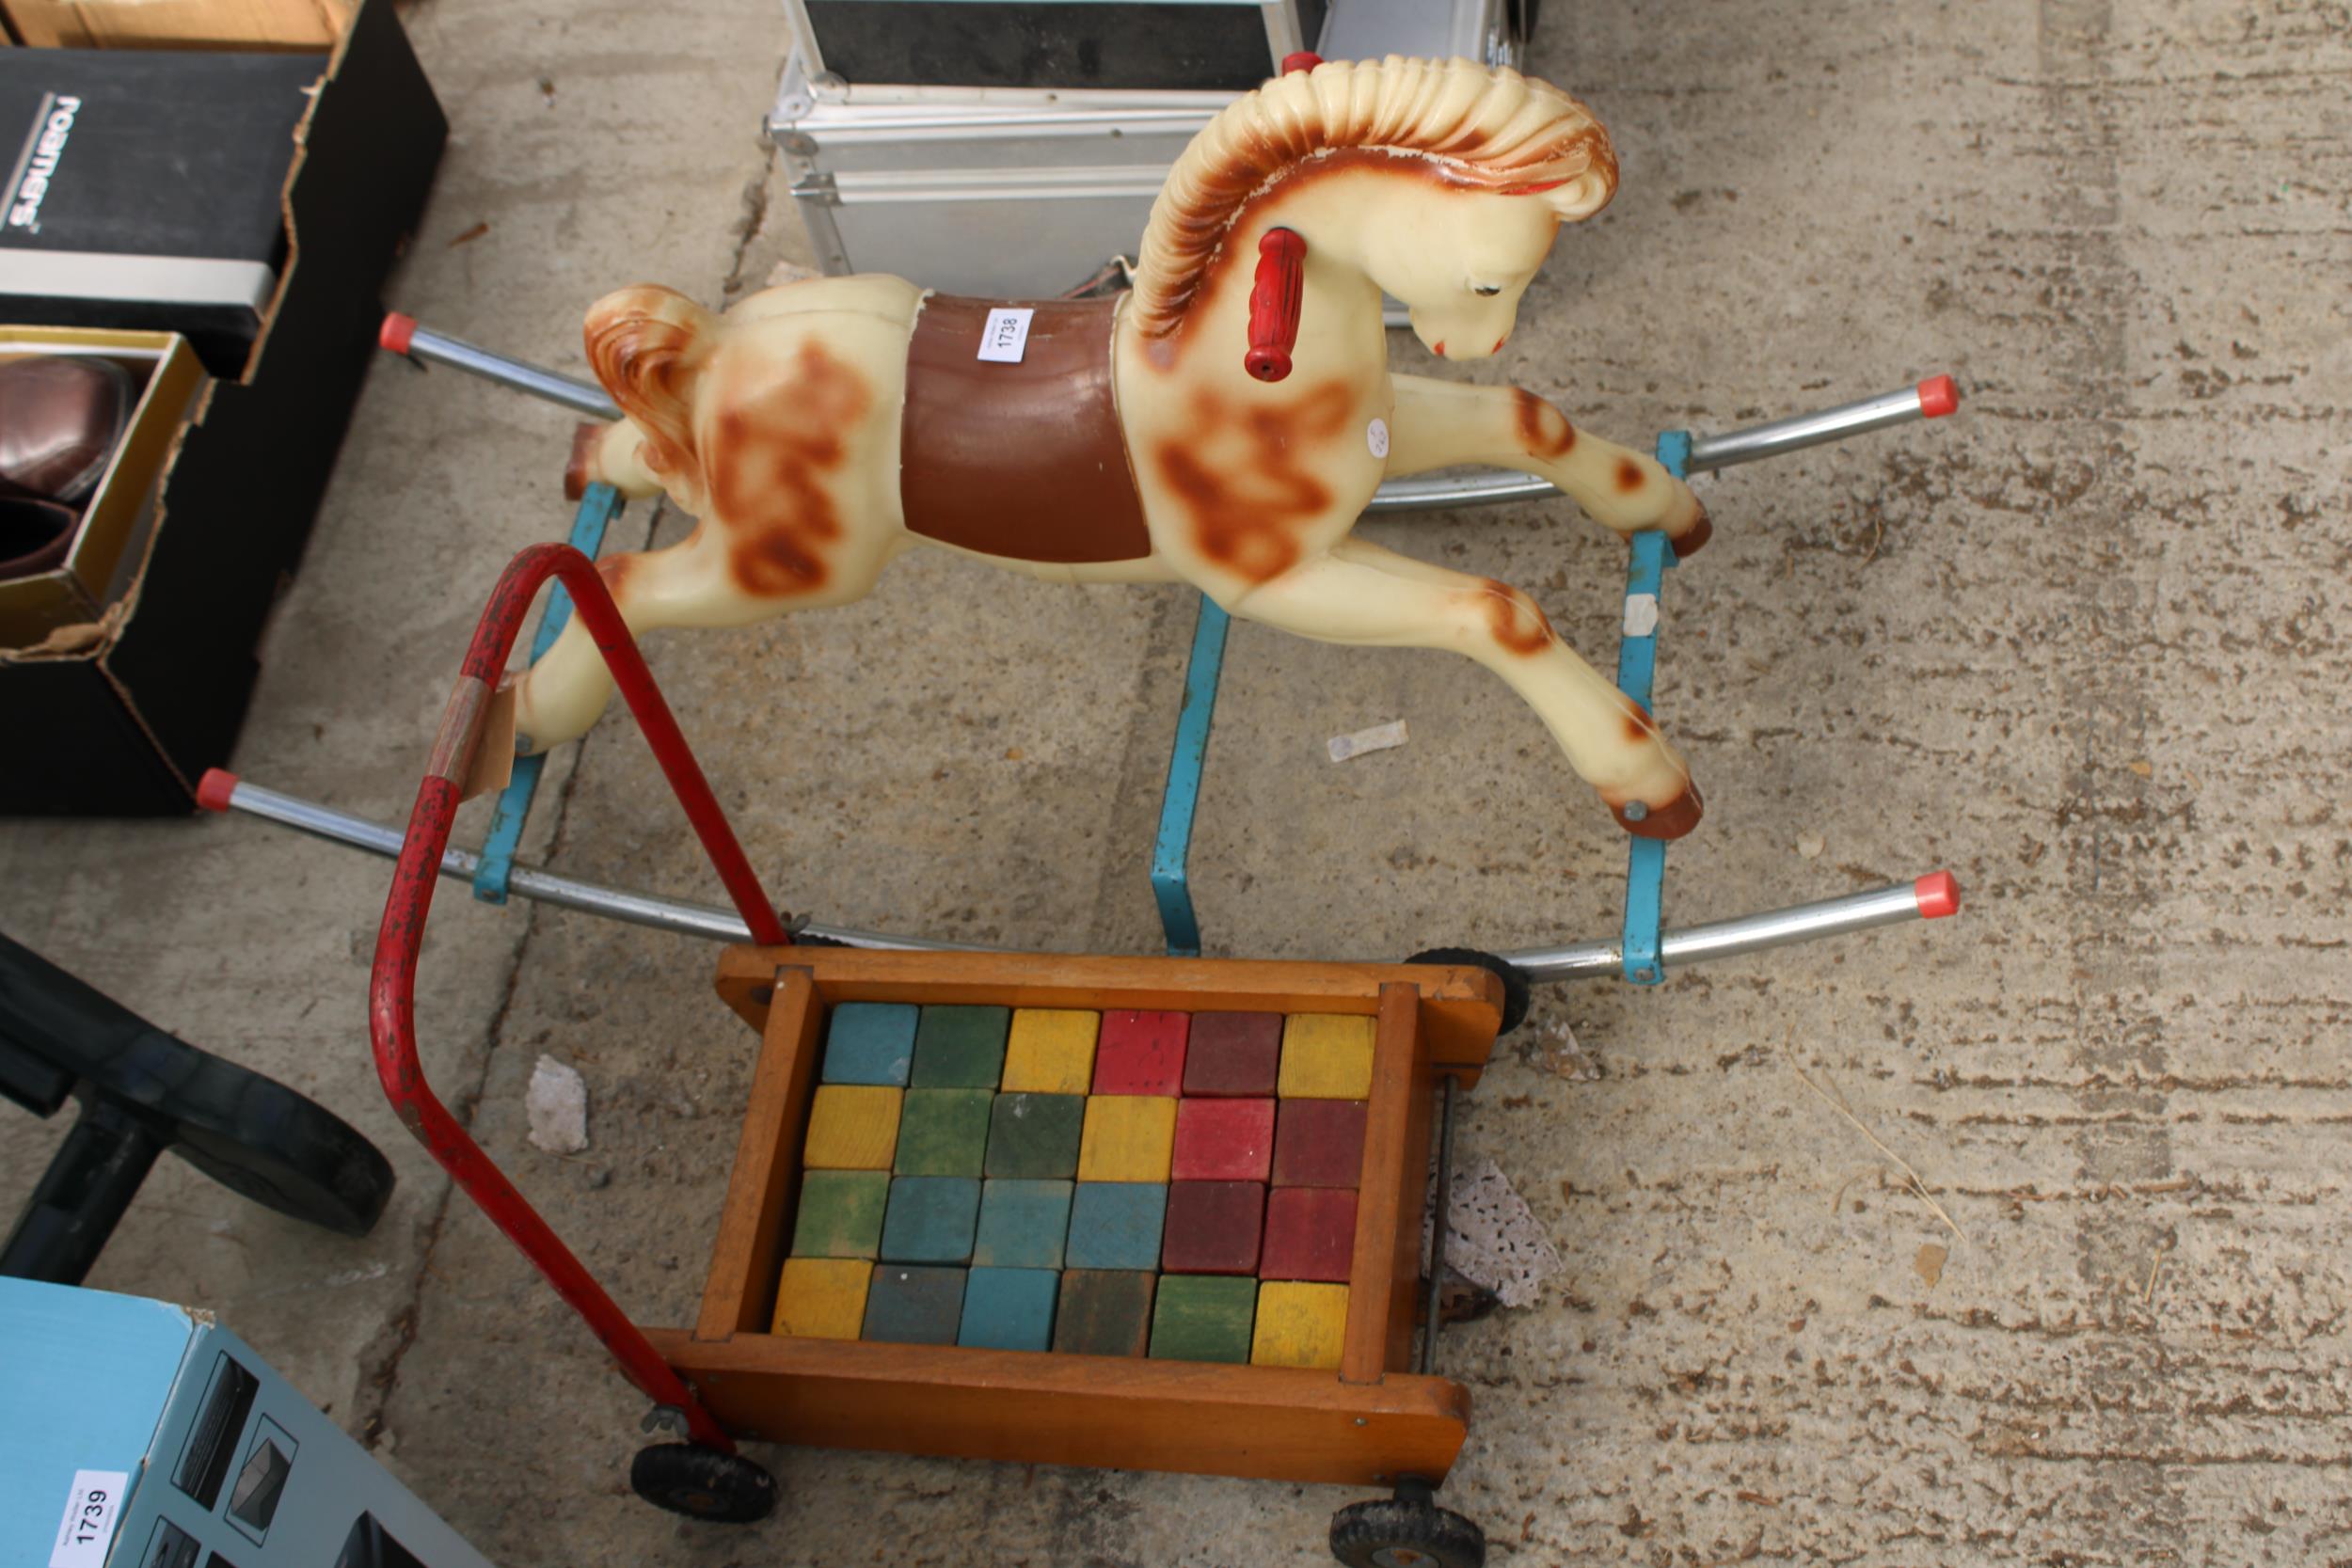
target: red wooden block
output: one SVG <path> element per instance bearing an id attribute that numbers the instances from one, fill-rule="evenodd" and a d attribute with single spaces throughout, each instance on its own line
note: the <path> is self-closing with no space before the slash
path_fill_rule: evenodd
<path id="1" fill-rule="evenodd" d="M 1184 1066 L 1183 1093 L 1187 1097 L 1254 1098 L 1275 1096 L 1283 1023 L 1282 1015 L 1268 1013 L 1204 1013 L 1193 1015 Z"/>
<path id="2" fill-rule="evenodd" d="M 1292 1099 L 1280 1101 L 1271 1180 L 1276 1186 L 1356 1188 L 1360 1182 L 1366 1123 L 1366 1102 L 1358 1101 Z"/>
<path id="3" fill-rule="evenodd" d="M 1097 1095 L 1176 1097 L 1181 1093 L 1190 1015 L 1180 1012 L 1104 1011 L 1097 1046 L 1092 1093 Z"/>
<path id="4" fill-rule="evenodd" d="M 1186 1099 L 1179 1101 L 1173 1149 L 1172 1180 L 1265 1181 L 1270 1171 L 1277 1104 L 1273 1099 L 1243 1100 Z"/>
<path id="5" fill-rule="evenodd" d="M 1256 1181 L 1178 1181 L 1170 1183 L 1163 1236 L 1162 1271 L 1170 1274 L 1253 1275 L 1257 1271 L 1267 1188 Z"/>
<path id="6" fill-rule="evenodd" d="M 1275 1188 L 1268 1202 L 1259 1275 L 1265 1279 L 1344 1283 L 1348 1281 L 1356 1222 L 1357 1194 L 1352 1190 L 1314 1187 Z"/>

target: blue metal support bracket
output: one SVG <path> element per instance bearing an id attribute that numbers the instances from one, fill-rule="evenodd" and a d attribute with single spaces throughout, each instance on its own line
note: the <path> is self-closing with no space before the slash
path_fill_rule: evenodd
<path id="1" fill-rule="evenodd" d="M 1200 950 L 1200 934 L 1188 883 L 1187 861 L 1230 622 L 1228 613 L 1202 594 L 1187 666 L 1184 698 L 1171 755 L 1151 870 L 1151 881 L 1161 918 L 1168 951 L 1170 957 L 1196 957 Z"/>
<path id="2" fill-rule="evenodd" d="M 1652 530 L 1631 536 L 1617 678 L 1619 689 L 1647 709 L 1651 708 L 1656 667 L 1657 636 L 1663 573 L 1678 561 L 1663 531 Z M 1636 836 L 1629 838 L 1620 967 L 1627 981 L 1645 986 L 1662 983 L 1664 974 L 1660 948 L 1666 842 Z M 1692 440 L 1688 432 L 1662 432 L 1656 442 L 1656 458 L 1677 479 L 1684 477 Z"/>
<path id="3" fill-rule="evenodd" d="M 545 753 L 516 758 L 508 784 L 499 796 L 471 885 L 475 899 L 500 905 L 506 903 L 514 859 L 545 765 Z M 577 511 L 568 543 L 591 559 L 596 559 L 610 525 L 621 515 L 625 501 L 612 486 L 597 483 L 587 486 Z M 560 583 L 554 585 L 531 645 L 530 659 L 533 664 L 547 653 L 569 618 L 571 605 L 566 592 Z"/>

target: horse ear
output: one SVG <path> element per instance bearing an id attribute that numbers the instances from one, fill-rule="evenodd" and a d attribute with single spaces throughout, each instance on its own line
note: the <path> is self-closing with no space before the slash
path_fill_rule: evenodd
<path id="1" fill-rule="evenodd" d="M 1589 217 L 1605 207 L 1614 194 L 1614 182 L 1597 168 L 1593 168 L 1575 178 L 1544 191 L 1543 198 L 1565 221 L 1574 222 Z"/>

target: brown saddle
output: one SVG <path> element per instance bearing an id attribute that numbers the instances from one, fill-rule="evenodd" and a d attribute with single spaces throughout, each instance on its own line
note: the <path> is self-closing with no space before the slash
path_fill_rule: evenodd
<path id="1" fill-rule="evenodd" d="M 1152 547 L 1114 403 L 1111 365 L 1112 325 L 1117 300 L 1009 302 L 935 294 L 927 296 L 909 342 L 901 431 L 900 494 L 906 527 L 915 533 L 977 552 L 1007 559 L 1064 563 L 1121 562 L 1146 557 Z M 1031 310 L 1019 359 L 981 358 L 992 310 Z"/>

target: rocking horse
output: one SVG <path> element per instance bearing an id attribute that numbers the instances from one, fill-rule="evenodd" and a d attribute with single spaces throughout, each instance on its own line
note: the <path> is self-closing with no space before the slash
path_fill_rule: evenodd
<path id="1" fill-rule="evenodd" d="M 1462 464 L 1494 464 L 1542 476 L 1618 533 L 1660 528 L 1684 555 L 1707 542 L 1708 516 L 1686 486 L 1649 457 L 1590 436 L 1536 394 L 1389 372 L 1381 291 L 1406 303 L 1421 341 L 1450 361 L 1497 353 L 1561 223 L 1590 217 L 1613 196 L 1617 168 L 1603 128 L 1574 98 L 1506 68 L 1395 58 L 1297 69 L 1236 100 L 1200 132 L 1173 167 L 1150 216 L 1130 293 L 1104 301 L 998 302 L 937 295 L 892 276 L 818 278 L 763 291 L 720 316 L 665 287 L 633 286 L 597 302 L 585 321 L 588 359 L 626 418 L 582 431 L 566 478 L 571 491 L 600 481 L 635 499 L 664 493 L 700 522 L 683 543 L 598 563 L 630 628 L 734 625 L 861 598 L 894 557 L 924 541 L 1058 582 L 1190 582 L 1232 614 L 1333 642 L 1449 649 L 1478 660 L 1520 694 L 1628 832 L 1674 839 L 1696 826 L 1703 803 L 1683 760 L 1645 713 L 1563 642 L 1527 594 L 1352 539 L 1350 531 L 1382 479 Z M 523 753 L 582 736 L 612 694 L 605 665 L 579 618 L 502 698 Z"/>

